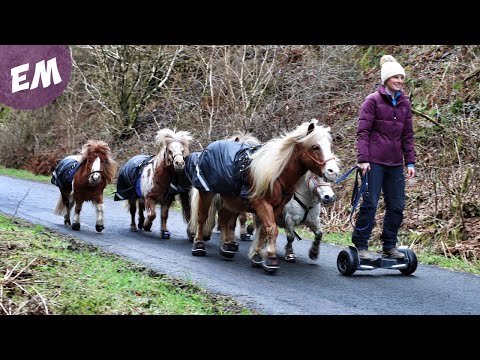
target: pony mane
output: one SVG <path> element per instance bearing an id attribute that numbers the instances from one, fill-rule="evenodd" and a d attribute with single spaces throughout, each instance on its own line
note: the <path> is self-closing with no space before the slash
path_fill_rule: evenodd
<path id="1" fill-rule="evenodd" d="M 105 141 L 97 140 L 88 140 L 82 147 L 80 154 L 79 162 L 83 162 L 86 158 L 91 152 L 95 152 L 101 154 L 105 161 L 104 175 L 106 179 L 107 183 L 111 183 L 117 171 L 117 163 L 111 157 L 111 153 L 110 149 L 108 145 Z"/>
<path id="2" fill-rule="evenodd" d="M 309 148 L 320 141 L 324 136 L 331 142 L 330 128 L 318 124 L 318 119 L 313 119 L 309 122 L 306 122 L 300 125 L 294 130 L 280 137 L 271 139 L 252 155 L 252 161 L 249 168 L 252 179 L 251 193 L 250 198 L 256 198 L 264 196 L 268 191 L 272 191 L 275 182 L 282 172 L 289 161 L 297 144 L 301 144 L 305 148 Z M 307 136 L 308 127 L 313 122 L 314 128 Z"/>
<path id="3" fill-rule="evenodd" d="M 180 142 L 185 146 L 184 156 L 187 156 L 189 153 L 189 146 L 190 142 L 193 138 L 188 131 L 180 131 L 176 132 L 176 130 L 172 130 L 167 128 L 165 128 L 158 131 L 155 140 L 156 144 L 160 147 L 159 153 L 162 153 L 170 142 L 175 140 Z"/>

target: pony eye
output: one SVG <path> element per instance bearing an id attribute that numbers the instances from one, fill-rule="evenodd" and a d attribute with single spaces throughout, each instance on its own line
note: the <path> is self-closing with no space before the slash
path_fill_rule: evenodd
<path id="1" fill-rule="evenodd" d="M 312 149 L 315 150 L 319 150 L 320 148 L 317 144 L 313 144 L 315 145 L 312 145 Z"/>

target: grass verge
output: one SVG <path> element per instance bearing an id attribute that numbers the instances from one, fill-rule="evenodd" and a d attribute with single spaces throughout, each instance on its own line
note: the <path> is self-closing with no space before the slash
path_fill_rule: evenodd
<path id="1" fill-rule="evenodd" d="M 0 314 L 99 314 L 190 315 L 253 314 L 255 313 L 229 297 L 210 293 L 189 282 L 172 278 L 123 259 L 118 256 L 105 253 L 93 246 L 84 244 L 71 237 L 52 232 L 39 225 L 34 226 L 23 221 L 0 215 Z"/>

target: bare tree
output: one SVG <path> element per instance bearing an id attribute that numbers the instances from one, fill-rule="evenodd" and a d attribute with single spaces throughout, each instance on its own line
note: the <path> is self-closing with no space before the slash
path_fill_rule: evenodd
<path id="1" fill-rule="evenodd" d="M 73 50 L 73 65 L 81 77 L 85 90 L 90 96 L 95 101 L 114 119 L 109 125 L 117 134 L 119 138 L 129 135 L 136 126 L 136 122 L 140 113 L 151 98 L 159 93 L 169 79 L 178 55 L 182 50 L 183 46 L 152 46 L 130 45 L 95 45 L 91 46 L 76 46 Z"/>

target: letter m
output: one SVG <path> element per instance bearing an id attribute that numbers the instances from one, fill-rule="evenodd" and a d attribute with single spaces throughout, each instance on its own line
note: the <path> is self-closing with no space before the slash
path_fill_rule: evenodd
<path id="1" fill-rule="evenodd" d="M 55 57 L 47 61 L 46 66 L 45 65 L 45 60 L 40 61 L 36 64 L 35 69 L 34 77 L 32 81 L 30 89 L 34 89 L 38 87 L 40 78 L 41 77 L 43 88 L 45 88 L 49 86 L 51 82 L 51 76 L 53 76 L 53 81 L 55 85 L 61 82 L 62 80 L 59 73 L 57 66 L 56 57 Z"/>

